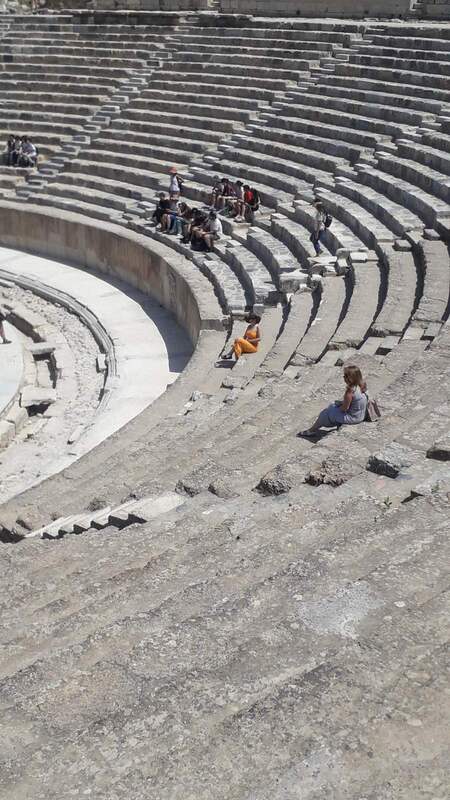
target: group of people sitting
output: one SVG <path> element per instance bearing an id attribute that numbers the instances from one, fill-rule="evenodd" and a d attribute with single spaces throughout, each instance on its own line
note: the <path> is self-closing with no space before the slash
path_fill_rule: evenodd
<path id="1" fill-rule="evenodd" d="M 28 167 L 35 167 L 37 163 L 38 152 L 36 147 L 32 142 L 29 137 L 25 135 L 21 137 L 17 135 L 10 134 L 7 141 L 4 153 L 4 162 L 7 166 Z"/>
<path id="2" fill-rule="evenodd" d="M 242 221 L 253 222 L 255 212 L 260 208 L 260 198 L 257 189 L 239 180 L 232 182 L 226 177 L 215 176 L 213 180 L 213 185 L 209 201 L 210 205 L 225 216 L 233 218 L 238 222 Z"/>
<path id="3" fill-rule="evenodd" d="M 214 240 L 219 239 L 222 234 L 222 224 L 214 209 L 206 209 L 190 207 L 187 203 L 173 196 L 167 197 L 166 193 L 160 193 L 158 203 L 153 214 L 153 221 L 160 226 L 160 230 L 168 234 L 180 235 L 182 243 L 191 244 L 192 249 L 212 251 Z"/>
<path id="4" fill-rule="evenodd" d="M 239 221 L 253 221 L 254 214 L 259 209 L 260 201 L 258 191 L 238 180 L 233 183 L 227 178 L 215 177 L 205 206 L 199 208 L 190 206 L 179 197 L 183 194 L 183 180 L 174 166 L 170 171 L 169 193 L 160 192 L 158 203 L 153 213 L 152 219 L 162 232 L 172 235 L 179 235 L 183 243 L 191 245 L 192 249 L 211 251 L 216 240 L 220 239 L 223 229 L 219 214 L 233 218 Z"/>

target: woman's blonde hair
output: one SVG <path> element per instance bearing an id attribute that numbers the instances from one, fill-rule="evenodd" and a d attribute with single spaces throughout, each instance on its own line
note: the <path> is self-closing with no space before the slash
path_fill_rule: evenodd
<path id="1" fill-rule="evenodd" d="M 363 379 L 362 374 L 359 368 L 355 366 L 346 366 L 344 369 L 344 379 L 349 386 L 357 386 L 362 387 L 364 382 Z"/>

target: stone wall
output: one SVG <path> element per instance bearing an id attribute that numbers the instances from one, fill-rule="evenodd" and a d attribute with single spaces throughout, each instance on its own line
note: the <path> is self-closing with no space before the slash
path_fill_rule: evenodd
<path id="1" fill-rule="evenodd" d="M 427 19 L 446 19 L 450 20 L 450 0 L 426 0 L 424 10 L 424 17 Z"/>
<path id="2" fill-rule="evenodd" d="M 42 0 L 40 5 L 48 8 L 61 10 L 68 9 L 73 10 L 84 9 L 88 9 L 92 11 L 99 10 L 130 11 L 136 10 L 141 11 L 163 11 L 161 12 L 195 11 L 208 9 L 210 4 L 209 0 L 126 0 L 126 2 L 121 2 L 121 0 L 77 0 L 77 2 L 68 2 L 68 0 Z"/>
<path id="3" fill-rule="evenodd" d="M 93 225 L 79 215 L 53 210 L 30 206 L 25 209 L 19 205 L 3 203 L 1 207 L 0 222 L 0 241 L 3 246 L 7 246 L 76 265 L 116 277 L 150 295 L 174 315 L 179 323 L 186 331 L 192 343 L 196 343 L 201 330 L 208 329 L 223 330 L 220 310 L 207 281 L 189 262 L 163 245 L 146 237 L 110 224 L 97 221 Z"/>
<path id="4" fill-rule="evenodd" d="M 220 10 L 224 13 L 232 13 L 255 14 L 263 16 L 303 16 L 316 17 L 320 16 L 358 18 L 375 16 L 390 17 L 403 16 L 409 12 L 411 4 L 410 0 L 220 0 Z"/>

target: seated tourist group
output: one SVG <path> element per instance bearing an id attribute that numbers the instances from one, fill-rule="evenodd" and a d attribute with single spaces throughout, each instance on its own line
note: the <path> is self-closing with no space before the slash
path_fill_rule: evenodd
<path id="1" fill-rule="evenodd" d="M 3 156 L 3 160 L 6 166 L 19 167 L 35 167 L 37 164 L 38 150 L 28 136 L 22 136 L 10 134 L 7 141 Z"/>
<path id="2" fill-rule="evenodd" d="M 251 223 L 260 205 L 260 200 L 258 190 L 237 180 L 233 183 L 227 178 L 215 177 L 205 205 L 196 208 L 181 200 L 184 182 L 174 166 L 170 171 L 169 193 L 160 193 L 158 203 L 153 214 L 153 220 L 160 230 L 168 234 L 180 236 L 183 243 L 189 244 L 193 250 L 213 251 L 214 243 L 224 233 L 220 216 L 233 218 L 236 222 L 246 221 Z"/>

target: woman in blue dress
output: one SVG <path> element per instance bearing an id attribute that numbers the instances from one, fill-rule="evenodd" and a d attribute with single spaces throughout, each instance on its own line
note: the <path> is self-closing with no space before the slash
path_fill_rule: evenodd
<path id="1" fill-rule="evenodd" d="M 344 396 L 342 401 L 333 403 L 321 411 L 318 417 L 311 427 L 300 434 L 301 436 L 310 437 L 314 437 L 321 427 L 330 428 L 346 424 L 357 424 L 365 420 L 367 405 L 366 384 L 363 378 L 360 369 L 354 366 L 347 366 L 344 370 L 344 379 L 346 386 Z"/>

